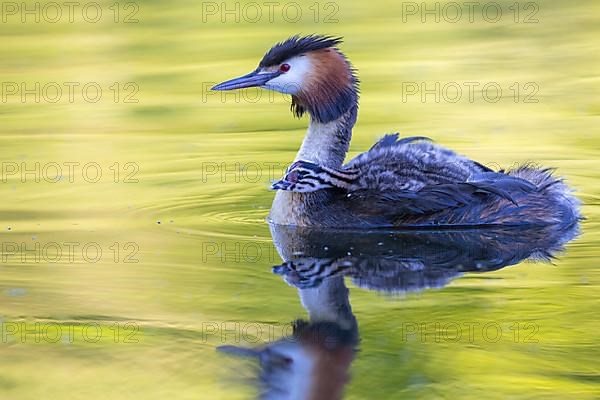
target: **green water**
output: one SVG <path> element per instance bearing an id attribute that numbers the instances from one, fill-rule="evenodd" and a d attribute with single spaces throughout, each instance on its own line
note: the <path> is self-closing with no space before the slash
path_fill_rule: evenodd
<path id="1" fill-rule="evenodd" d="M 596 268 L 600 240 L 599 6 L 596 1 L 518 3 L 519 15 L 515 16 L 513 1 L 502 1 L 502 19 L 490 23 L 475 8 L 474 21 L 469 23 L 466 9 L 457 23 L 407 13 L 405 2 L 297 2 L 303 16 L 296 23 L 292 9 L 284 19 L 281 2 L 270 22 L 266 5 L 261 17 L 221 15 L 222 4 L 190 1 L 118 3 L 98 2 L 103 18 L 76 9 L 71 23 L 66 6 L 58 23 L 49 22 L 56 13 L 40 4 L 40 21 L 18 9 L 2 9 L 0 70 L 3 86 L 0 106 L 0 399 L 248 399 L 256 395 L 253 363 L 217 353 L 216 347 L 227 343 L 252 347 L 288 334 L 289 322 L 307 316 L 295 290 L 270 270 L 280 262 L 265 220 L 274 194 L 266 189 L 294 157 L 307 123 L 288 114 L 289 100 L 280 95 L 248 90 L 244 95 L 210 93 L 207 87 L 252 70 L 270 45 L 294 33 L 328 33 L 347 37 L 343 49 L 357 67 L 361 80 L 361 108 L 351 147 L 351 156 L 365 150 L 384 132 L 425 135 L 487 165 L 509 166 L 530 161 L 556 168 L 576 190 L 586 219 L 581 236 L 550 264 L 523 263 L 485 274 L 465 273 L 444 287 L 394 297 L 347 284 L 361 339 L 345 390 L 347 398 L 599 398 L 598 315 L 600 276 Z M 500 340 L 408 340 L 399 329 L 406 323 L 486 323 L 502 326 Z M 247 334 L 237 340 L 226 327 L 256 323 L 275 332 L 253 342 Z M 533 323 L 537 328 L 532 340 L 516 340 L 510 327 Z M 422 96 L 421 84 L 437 93 Z M 472 102 L 468 97 L 468 85 L 475 82 Z M 496 102 L 494 88 L 501 87 L 502 97 Z M 454 103 L 457 85 L 463 97 Z"/>

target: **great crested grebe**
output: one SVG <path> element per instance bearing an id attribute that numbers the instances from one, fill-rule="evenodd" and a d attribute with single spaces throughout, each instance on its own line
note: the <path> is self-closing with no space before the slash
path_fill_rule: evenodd
<path id="1" fill-rule="evenodd" d="M 271 187 L 277 190 L 270 214 L 270 221 L 276 224 L 305 226 L 370 228 L 411 226 L 426 227 L 436 226 L 535 225 L 557 224 L 568 227 L 581 219 L 578 208 L 579 202 L 562 180 L 553 176 L 551 170 L 527 165 L 508 171 L 494 171 L 479 163 L 432 143 L 425 137 L 398 138 L 398 134 L 386 135 L 368 151 L 343 164 L 349 145 L 358 110 L 358 79 L 351 64 L 337 47 L 342 41 L 337 37 L 311 35 L 292 37 L 273 46 L 265 55 L 254 72 L 213 86 L 212 90 L 230 90 L 251 87 L 260 87 L 292 95 L 291 111 L 299 117 L 306 113 L 310 114 L 310 124 L 299 152 L 283 178 Z"/>

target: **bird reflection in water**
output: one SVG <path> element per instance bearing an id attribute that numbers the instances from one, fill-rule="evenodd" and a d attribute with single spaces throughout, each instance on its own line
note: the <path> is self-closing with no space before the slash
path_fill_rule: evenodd
<path id="1" fill-rule="evenodd" d="M 309 321 L 294 321 L 293 334 L 257 348 L 222 346 L 219 350 L 236 355 L 256 357 L 260 363 L 260 399 L 342 399 L 344 387 L 349 380 L 349 369 L 359 344 L 358 325 L 349 301 L 349 292 L 344 280 L 347 275 L 354 285 L 366 289 L 392 294 L 415 292 L 430 288 L 441 288 L 464 273 L 483 273 L 500 269 L 527 260 L 548 262 L 578 233 L 576 225 L 567 231 L 544 227 L 521 229 L 430 231 L 375 231 L 317 230 L 298 227 L 271 225 L 271 231 L 274 243 L 284 262 L 273 268 L 273 272 L 282 276 L 288 284 L 296 287 L 301 301 L 309 316 Z"/>

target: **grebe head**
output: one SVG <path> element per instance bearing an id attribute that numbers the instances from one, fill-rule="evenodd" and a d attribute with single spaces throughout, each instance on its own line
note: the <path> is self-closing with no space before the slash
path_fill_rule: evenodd
<path id="1" fill-rule="evenodd" d="M 300 36 L 296 35 L 273 46 L 264 56 L 256 70 L 244 76 L 226 81 L 213 87 L 212 90 L 229 90 L 253 87 L 260 87 L 292 95 L 292 111 L 299 117 L 308 112 L 315 121 L 325 123 L 335 120 L 352 108 L 357 106 L 358 98 L 358 80 L 350 63 L 336 46 L 342 42 L 342 38 L 316 35 Z"/>

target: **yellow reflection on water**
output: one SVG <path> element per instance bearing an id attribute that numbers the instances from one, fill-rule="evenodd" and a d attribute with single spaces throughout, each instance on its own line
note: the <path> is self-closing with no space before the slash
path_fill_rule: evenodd
<path id="1" fill-rule="evenodd" d="M 263 91 L 221 94 L 207 90 L 215 83 L 251 71 L 270 45 L 295 33 L 323 33 L 345 36 L 343 48 L 361 77 L 361 105 L 350 156 L 366 150 L 384 132 L 427 136 L 485 164 L 504 166 L 531 161 L 557 168 L 578 191 L 586 218 L 582 234 L 553 265 L 524 264 L 491 273 L 485 279 L 468 275 L 443 289 L 393 299 L 351 287 L 352 305 L 361 329 L 361 352 L 353 364 L 347 398 L 434 397 L 489 398 L 594 397 L 598 390 L 598 351 L 595 340 L 599 277 L 595 267 L 598 241 L 599 150 L 598 5 L 595 1 L 518 3 L 498 0 L 503 16 L 494 23 L 483 18 L 479 5 L 470 23 L 466 5 L 457 23 L 423 14 L 422 3 L 375 1 L 366 3 L 297 1 L 302 18 L 280 14 L 288 2 L 278 3 L 272 19 L 261 2 L 262 19 L 240 14 L 249 3 L 177 1 L 169 2 L 98 3 L 103 15 L 96 23 L 87 21 L 78 5 L 71 23 L 66 8 L 58 22 L 47 22 L 55 14 L 23 14 L 21 2 L 1 16 L 0 72 L 3 84 L 0 110 L 1 206 L 0 321 L 3 327 L 0 354 L 7 367 L 0 372 L 0 397 L 25 399 L 248 398 L 253 387 L 237 384 L 236 373 L 249 380 L 252 375 L 215 352 L 215 347 L 233 340 L 210 331 L 207 323 L 259 323 L 280 327 L 305 313 L 294 291 L 269 271 L 279 261 L 264 221 L 274 194 L 266 189 L 293 158 L 308 121 L 291 118 L 288 98 Z M 503 326 L 532 320 L 540 326 L 536 344 L 515 343 L 509 336 L 497 343 L 405 342 L 397 329 L 405 321 L 478 322 L 500 321 Z M 47 339 L 56 323 L 67 332 L 56 342 Z M 49 2 L 28 3 L 25 7 L 42 11 Z M 100 331 L 99 341 L 88 340 Z"/>

